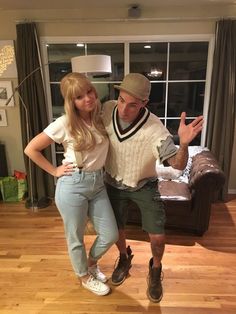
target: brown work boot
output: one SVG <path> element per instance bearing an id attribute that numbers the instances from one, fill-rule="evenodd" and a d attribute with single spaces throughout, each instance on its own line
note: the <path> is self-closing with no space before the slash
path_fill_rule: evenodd
<path id="1" fill-rule="evenodd" d="M 156 268 L 152 268 L 153 264 L 153 258 L 151 258 L 149 264 L 149 274 L 147 279 L 148 281 L 147 295 L 151 302 L 160 302 L 162 298 L 163 294 L 162 283 L 161 284 L 162 278 L 162 265 L 159 266 L 161 267 Z"/>
<path id="2" fill-rule="evenodd" d="M 131 261 L 134 255 L 132 255 L 132 251 L 129 245 L 127 248 L 127 253 L 128 257 L 127 258 L 126 254 L 120 254 L 119 261 L 112 275 L 111 282 L 114 285 L 119 285 L 124 282 L 129 273 L 129 270 L 132 266 Z"/>

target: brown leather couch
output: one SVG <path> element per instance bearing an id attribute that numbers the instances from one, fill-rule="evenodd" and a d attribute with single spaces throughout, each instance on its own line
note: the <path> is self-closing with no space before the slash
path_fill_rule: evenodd
<path id="1" fill-rule="evenodd" d="M 211 212 L 211 203 L 217 199 L 219 190 L 223 187 L 225 180 L 224 174 L 220 168 L 216 159 L 210 151 L 202 151 L 191 158 L 191 165 L 188 171 L 188 178 L 187 182 L 180 182 L 173 180 L 163 180 L 158 183 L 158 189 L 162 200 L 163 200 L 166 212 L 166 229 L 177 229 L 189 232 L 194 233 L 200 236 L 204 234 L 208 229 Z M 133 223 L 140 224 L 141 220 L 140 213 L 135 204 L 130 204 L 128 219 L 128 223 Z"/>

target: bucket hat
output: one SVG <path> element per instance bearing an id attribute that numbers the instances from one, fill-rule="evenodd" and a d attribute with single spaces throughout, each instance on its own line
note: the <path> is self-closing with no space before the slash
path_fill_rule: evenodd
<path id="1" fill-rule="evenodd" d="M 131 73 L 127 75 L 126 75 L 123 80 L 121 84 L 122 85 L 114 85 L 114 89 L 115 88 L 119 90 L 124 91 L 140 100 L 144 101 L 149 99 L 150 92 L 151 88 L 151 84 L 149 80 L 143 75 L 139 73 Z"/>

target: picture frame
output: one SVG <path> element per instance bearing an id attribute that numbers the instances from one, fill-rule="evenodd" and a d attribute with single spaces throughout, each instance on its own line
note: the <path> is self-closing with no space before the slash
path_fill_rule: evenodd
<path id="1" fill-rule="evenodd" d="M 0 79 L 0 107 L 2 107 L 6 106 L 7 100 L 11 97 L 13 93 L 12 82 L 10 81 L 1 81 Z M 8 107 L 13 107 L 14 105 L 14 98 L 13 96 L 8 105 Z"/>
<path id="2" fill-rule="evenodd" d="M 8 126 L 7 122 L 6 111 L 7 110 L 1 109 L 0 110 L 0 126 L 5 127 L 3 126 Z"/>

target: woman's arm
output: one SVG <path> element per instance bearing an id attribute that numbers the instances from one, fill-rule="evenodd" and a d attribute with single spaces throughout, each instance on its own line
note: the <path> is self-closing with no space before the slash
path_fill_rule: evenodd
<path id="1" fill-rule="evenodd" d="M 25 154 L 36 164 L 41 168 L 53 176 L 59 177 L 65 174 L 67 165 L 62 165 L 58 167 L 54 167 L 52 163 L 51 163 L 46 159 L 42 153 L 42 149 L 43 150 L 53 143 L 53 141 L 46 133 L 42 132 L 36 136 L 29 142 L 24 151 Z"/>

